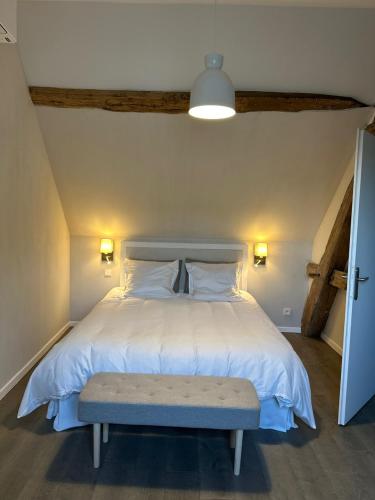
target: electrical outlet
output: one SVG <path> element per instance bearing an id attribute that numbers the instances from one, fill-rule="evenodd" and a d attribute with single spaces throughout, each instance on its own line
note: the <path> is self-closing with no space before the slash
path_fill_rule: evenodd
<path id="1" fill-rule="evenodd" d="M 292 312 L 292 308 L 290 307 L 284 307 L 282 310 L 282 314 L 285 316 L 291 316 Z"/>
<path id="2" fill-rule="evenodd" d="M 104 273 L 104 277 L 108 278 L 111 277 L 112 277 L 112 269 L 105 269 Z"/>

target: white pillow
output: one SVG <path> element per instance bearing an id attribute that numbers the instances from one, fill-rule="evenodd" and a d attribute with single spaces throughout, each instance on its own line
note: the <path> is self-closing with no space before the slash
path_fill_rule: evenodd
<path id="1" fill-rule="evenodd" d="M 124 295 L 149 298 L 167 298 L 175 295 L 173 288 L 179 271 L 179 261 L 167 262 L 144 261 L 138 260 L 125 259 L 124 264 Z"/>
<path id="2" fill-rule="evenodd" d="M 189 296 L 202 300 L 230 300 L 239 296 L 239 286 L 242 267 L 242 263 L 207 263 L 195 262 L 185 264 L 189 277 Z"/>

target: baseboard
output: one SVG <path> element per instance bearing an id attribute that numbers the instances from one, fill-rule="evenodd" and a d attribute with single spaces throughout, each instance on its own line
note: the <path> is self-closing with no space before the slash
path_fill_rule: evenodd
<path id="1" fill-rule="evenodd" d="M 334 341 L 326 335 L 323 332 L 321 335 L 322 340 L 326 343 L 335 351 L 341 356 L 342 356 L 342 347 L 340 346 Z"/>
<path id="2" fill-rule="evenodd" d="M 71 325 L 72 322 L 69 321 L 28 361 L 4 386 L 0 388 L 0 400 L 5 397 L 8 392 L 22 379 L 25 375 L 44 355 L 59 339 Z"/>
<path id="3" fill-rule="evenodd" d="M 280 332 L 285 333 L 301 333 L 301 327 L 295 327 L 281 326 L 277 326 Z"/>

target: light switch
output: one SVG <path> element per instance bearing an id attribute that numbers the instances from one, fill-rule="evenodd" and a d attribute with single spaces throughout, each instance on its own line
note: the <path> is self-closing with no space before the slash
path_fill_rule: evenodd
<path id="1" fill-rule="evenodd" d="M 106 278 L 112 277 L 112 269 L 108 268 L 110 269 L 105 269 L 104 273 L 104 277 L 108 277 Z"/>

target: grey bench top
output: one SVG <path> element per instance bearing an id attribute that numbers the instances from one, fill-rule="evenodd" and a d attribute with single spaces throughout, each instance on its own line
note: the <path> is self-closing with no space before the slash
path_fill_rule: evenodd
<path id="1" fill-rule="evenodd" d="M 226 377 L 129 374 L 119 373 L 98 373 L 91 378 L 79 396 L 78 418 L 83 422 L 119 423 L 124 424 L 233 429 L 253 429 L 259 426 L 259 402 L 253 385 L 246 379 Z"/>

